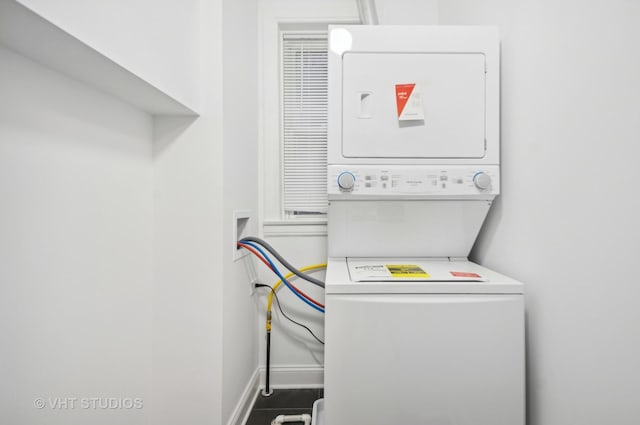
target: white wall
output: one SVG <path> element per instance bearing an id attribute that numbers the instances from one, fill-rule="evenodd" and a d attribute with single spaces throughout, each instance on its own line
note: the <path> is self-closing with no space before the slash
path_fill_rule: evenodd
<path id="1" fill-rule="evenodd" d="M 186 43 L 184 49 L 196 48 L 197 64 L 192 66 L 180 54 L 155 47 L 154 52 L 167 56 L 160 59 L 145 55 L 146 50 L 137 45 L 143 63 L 161 68 L 181 61 L 189 69 L 188 84 L 198 84 L 198 95 L 202 94 L 202 115 L 196 119 L 162 117 L 155 119 L 123 103 L 59 75 L 4 49 L 0 50 L 0 192 L 3 206 L 0 210 L 0 334 L 3 341 L 0 422 L 16 424 L 165 423 L 222 424 L 222 300 L 223 296 L 222 229 L 223 176 L 222 145 L 222 2 L 190 2 L 189 16 L 195 19 L 194 27 L 178 18 L 171 34 Z M 141 398 L 141 409 L 85 409 L 79 404 L 55 409 L 51 400 L 70 397 Z M 94 15 L 82 8 L 66 9 L 71 3 L 56 3 L 60 13 L 85 26 L 89 36 L 92 24 L 107 29 L 112 15 Z M 147 10 L 120 8 L 138 17 L 129 37 L 157 29 L 153 22 L 146 26 Z M 36 397 L 43 397 L 47 405 L 42 410 L 33 405 Z M 128 50 L 114 42 L 113 49 L 122 52 Z"/>
<path id="2" fill-rule="evenodd" d="M 151 152 L 152 123 L 149 116 L 0 47 L 0 265 L 0 334 L 2 341 L 0 368 L 0 422 L 8 424 L 139 424 L 147 417 L 151 395 L 151 302 L 152 171 Z M 143 409 L 82 409 L 80 399 L 91 397 L 141 398 Z M 78 398 L 76 408 L 54 408 L 55 398 Z M 33 403 L 41 397 L 46 405 L 40 410 Z"/>
<path id="3" fill-rule="evenodd" d="M 246 234 L 256 234 L 258 227 L 258 109 L 257 84 L 258 78 L 257 63 L 258 55 L 257 14 L 258 4 L 256 0 L 224 0 L 222 4 L 222 68 L 224 83 L 222 91 L 223 105 L 223 163 L 222 168 L 224 209 L 222 219 L 222 258 L 224 266 L 223 278 L 220 283 L 222 287 L 223 332 L 222 349 L 223 362 L 222 397 L 222 415 L 224 424 L 243 416 L 243 412 L 234 410 L 239 400 L 253 397 L 258 385 L 257 367 L 258 357 L 255 300 L 250 294 L 249 278 L 243 260 L 234 261 L 235 248 L 233 211 L 248 211 L 250 216 Z"/>
<path id="4" fill-rule="evenodd" d="M 434 25 L 438 23 L 438 0 L 376 0 L 375 3 L 378 19 L 380 25 Z"/>
<path id="5" fill-rule="evenodd" d="M 223 370 L 222 346 L 223 320 L 223 214 L 222 65 L 222 2 L 203 2 L 198 24 L 201 64 L 194 72 L 203 76 L 200 88 L 202 98 L 201 115 L 194 121 L 182 118 L 156 118 L 154 125 L 155 230 L 154 234 L 153 413 L 150 423 L 155 425 L 182 423 L 216 425 L 222 424 Z"/>
<path id="6" fill-rule="evenodd" d="M 637 384 L 640 379 L 640 308 L 640 287 L 635 278 L 640 232 L 640 198 L 635 184 L 640 130 L 640 56 L 636 53 L 640 32 L 640 4 L 624 1 L 600 2 L 548 1 L 527 2 L 446 0 L 440 2 L 440 24 L 491 24 L 500 26 L 502 45 L 502 134 L 503 192 L 493 208 L 474 251 L 474 257 L 482 263 L 526 282 L 528 349 L 529 425 L 586 424 L 636 424 L 640 415 L 640 400 Z"/>
<path id="7" fill-rule="evenodd" d="M 200 0 L 163 1 L 145 0 L 121 0 L 99 1 L 69 0 L 18 0 L 23 4 L 61 28 L 124 67 L 187 105 L 200 105 L 200 69 L 199 17 L 206 12 L 207 2 Z"/>

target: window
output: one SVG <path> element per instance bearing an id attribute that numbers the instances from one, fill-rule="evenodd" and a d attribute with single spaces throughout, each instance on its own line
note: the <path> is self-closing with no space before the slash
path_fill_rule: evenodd
<path id="1" fill-rule="evenodd" d="M 264 236 L 326 236 L 326 143 L 327 101 L 317 89 L 320 79 L 326 78 L 327 29 L 329 24 L 354 24 L 359 22 L 355 3 L 338 0 L 325 0 L 318 2 L 279 0 L 260 1 L 260 31 L 261 44 L 258 52 L 260 84 L 259 88 L 260 110 L 260 146 L 261 172 L 260 191 L 261 203 L 260 220 Z M 287 106 L 285 111 L 285 78 L 287 85 L 293 84 L 292 91 L 286 90 Z"/>
<path id="2" fill-rule="evenodd" d="M 327 99 L 327 32 L 295 32 L 281 31 L 281 110 L 282 182 L 282 205 L 284 218 L 292 219 L 306 217 L 322 217 L 326 215 L 327 207 L 326 181 L 328 104 Z"/>

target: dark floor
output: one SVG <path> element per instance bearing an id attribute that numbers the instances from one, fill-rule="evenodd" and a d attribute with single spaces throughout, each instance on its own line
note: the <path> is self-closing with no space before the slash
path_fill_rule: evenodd
<path id="1" fill-rule="evenodd" d="M 323 389 L 274 389 L 272 395 L 266 397 L 260 394 L 258 396 L 247 421 L 245 425 L 270 425 L 272 420 L 279 415 L 298 415 L 306 413 L 311 415 L 313 403 L 318 399 L 323 397 Z"/>

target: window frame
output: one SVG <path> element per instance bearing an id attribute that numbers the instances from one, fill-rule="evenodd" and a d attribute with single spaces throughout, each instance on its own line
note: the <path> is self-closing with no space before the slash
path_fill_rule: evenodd
<path id="1" fill-rule="evenodd" d="M 260 224 L 264 235 L 327 235 L 327 217 L 286 217 L 284 213 L 283 198 L 283 155 L 281 137 L 282 114 L 281 91 L 281 53 L 280 39 L 282 31 L 309 31 L 316 32 L 330 24 L 359 24 L 356 8 L 349 2 L 337 1 L 321 2 L 317 4 L 302 2 L 274 1 L 262 3 L 259 35 L 262 39 L 259 55 L 259 73 L 261 77 L 259 90 L 260 114 L 259 118 L 260 128 L 259 154 L 260 158 Z"/>

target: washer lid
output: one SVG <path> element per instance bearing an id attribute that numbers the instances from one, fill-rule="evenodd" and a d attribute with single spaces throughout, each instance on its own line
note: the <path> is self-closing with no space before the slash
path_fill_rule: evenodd
<path id="1" fill-rule="evenodd" d="M 355 282 L 371 282 L 418 281 L 451 282 L 461 281 L 468 282 L 481 282 L 489 280 L 488 276 L 483 276 L 482 272 L 476 264 L 466 261 L 433 260 L 417 259 L 367 259 L 347 258 L 347 264 L 351 280 Z"/>
<path id="2" fill-rule="evenodd" d="M 458 260 L 426 258 L 357 258 L 333 257 L 328 259 L 325 294 L 484 294 L 523 294 L 523 284 L 505 276 L 466 260 Z"/>

